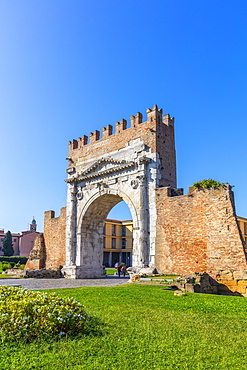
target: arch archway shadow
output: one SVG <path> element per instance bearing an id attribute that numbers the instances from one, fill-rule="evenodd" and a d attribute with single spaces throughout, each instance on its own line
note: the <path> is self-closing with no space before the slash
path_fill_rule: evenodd
<path id="1" fill-rule="evenodd" d="M 137 213 L 135 206 L 130 198 L 126 194 L 121 191 L 112 189 L 105 189 L 105 190 L 95 194 L 91 197 L 84 204 L 80 211 L 80 215 L 78 221 L 76 237 L 76 248 L 72 252 L 70 257 L 73 261 L 72 265 L 63 268 L 63 273 L 71 276 L 75 278 L 101 278 L 106 277 L 105 271 L 105 267 L 103 263 L 103 251 L 104 227 L 106 218 L 113 207 L 122 201 L 126 203 L 130 210 L 133 221 L 133 250 L 135 250 L 137 241 L 136 232 L 139 229 Z"/>

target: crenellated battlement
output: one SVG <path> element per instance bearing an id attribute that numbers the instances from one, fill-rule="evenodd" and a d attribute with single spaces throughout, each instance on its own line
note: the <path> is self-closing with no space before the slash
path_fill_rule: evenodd
<path id="1" fill-rule="evenodd" d="M 155 104 L 152 109 L 148 108 L 146 111 L 147 117 L 147 121 L 143 123 L 143 116 L 141 112 L 137 112 L 135 116 L 131 115 L 130 118 L 130 124 L 128 128 L 127 120 L 121 118 L 120 122 L 117 121 L 115 125 L 115 132 L 113 132 L 113 126 L 109 124 L 105 127 L 102 127 L 102 133 L 100 136 L 100 131 L 96 130 L 93 132 L 89 133 L 89 141 L 87 135 L 84 135 L 76 140 L 69 141 L 69 151 L 72 150 L 81 148 L 89 144 L 95 143 L 96 141 L 103 140 L 107 140 L 110 136 L 114 135 L 118 135 L 122 133 L 122 132 L 131 128 L 138 128 L 138 126 L 147 123 L 153 123 L 155 122 L 159 124 L 163 123 L 164 125 L 169 126 L 174 126 L 174 118 L 171 118 L 169 114 L 162 115 L 163 111 L 162 109 L 158 109 L 158 106 Z"/>
<path id="2" fill-rule="evenodd" d="M 102 128 L 102 139 L 106 139 L 113 134 L 113 126 L 109 124 L 110 125 L 106 125 L 108 126 Z"/>
<path id="3" fill-rule="evenodd" d="M 142 123 L 142 119 L 143 117 L 141 113 L 139 111 L 138 113 L 137 111 L 136 116 L 131 115 L 130 117 L 131 127 L 135 127 L 140 124 Z"/>

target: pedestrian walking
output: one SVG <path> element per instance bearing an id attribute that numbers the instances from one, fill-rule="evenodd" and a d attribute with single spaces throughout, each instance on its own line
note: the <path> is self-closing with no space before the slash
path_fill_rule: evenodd
<path id="1" fill-rule="evenodd" d="M 123 265 L 121 269 L 121 270 L 123 273 L 123 274 L 125 278 L 127 266 L 125 265 Z"/>
<path id="2" fill-rule="evenodd" d="M 122 266 L 119 262 L 119 264 L 117 268 L 118 272 L 118 275 L 120 278 Z"/>

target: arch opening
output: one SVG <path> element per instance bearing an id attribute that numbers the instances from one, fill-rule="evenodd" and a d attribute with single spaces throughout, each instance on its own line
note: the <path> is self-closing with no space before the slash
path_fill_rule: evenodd
<path id="1" fill-rule="evenodd" d="M 111 210 L 107 216 L 105 222 L 103 236 L 103 265 L 106 267 L 116 267 L 117 263 L 125 263 L 128 267 L 132 266 L 133 235 L 133 225 L 132 216 L 129 209 L 127 205 L 123 200 L 111 209 Z"/>
<path id="2" fill-rule="evenodd" d="M 85 275 L 90 275 L 90 277 L 102 277 L 105 273 L 105 267 L 113 267 L 116 262 L 123 262 L 130 266 L 132 263 L 132 250 L 133 246 L 132 237 L 132 221 L 131 224 L 131 231 L 130 227 L 118 220 L 119 222 L 105 221 L 110 211 L 118 204 L 124 200 L 130 210 L 130 216 L 134 213 L 133 222 L 137 224 L 137 217 L 135 217 L 135 209 L 133 213 L 133 205 L 124 199 L 124 195 L 106 193 L 100 195 L 94 199 L 88 202 L 88 206 L 85 206 L 81 213 L 77 231 L 77 242 L 76 265 L 81 269 L 91 271 Z M 116 235 L 112 235 L 114 227 Z"/>

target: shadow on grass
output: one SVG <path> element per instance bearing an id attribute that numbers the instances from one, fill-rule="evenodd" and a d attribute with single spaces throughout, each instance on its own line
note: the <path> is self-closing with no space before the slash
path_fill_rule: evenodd
<path id="1" fill-rule="evenodd" d="M 110 326 L 100 320 L 99 318 L 95 317 L 90 317 L 90 318 L 87 324 L 83 333 L 79 334 L 80 336 L 83 335 L 96 337 L 100 337 L 105 336 L 103 335 L 107 333 L 107 329 Z"/>
<path id="2" fill-rule="evenodd" d="M 55 336 L 51 338 L 49 338 L 55 342 L 61 341 L 59 340 L 73 341 L 81 339 L 84 337 L 102 337 L 107 334 L 109 326 L 109 325 L 101 321 L 99 318 L 95 317 L 90 317 L 89 321 L 85 324 L 84 330 L 75 334 L 67 334 L 63 336 Z M 34 340 L 37 341 L 39 340 Z"/>

